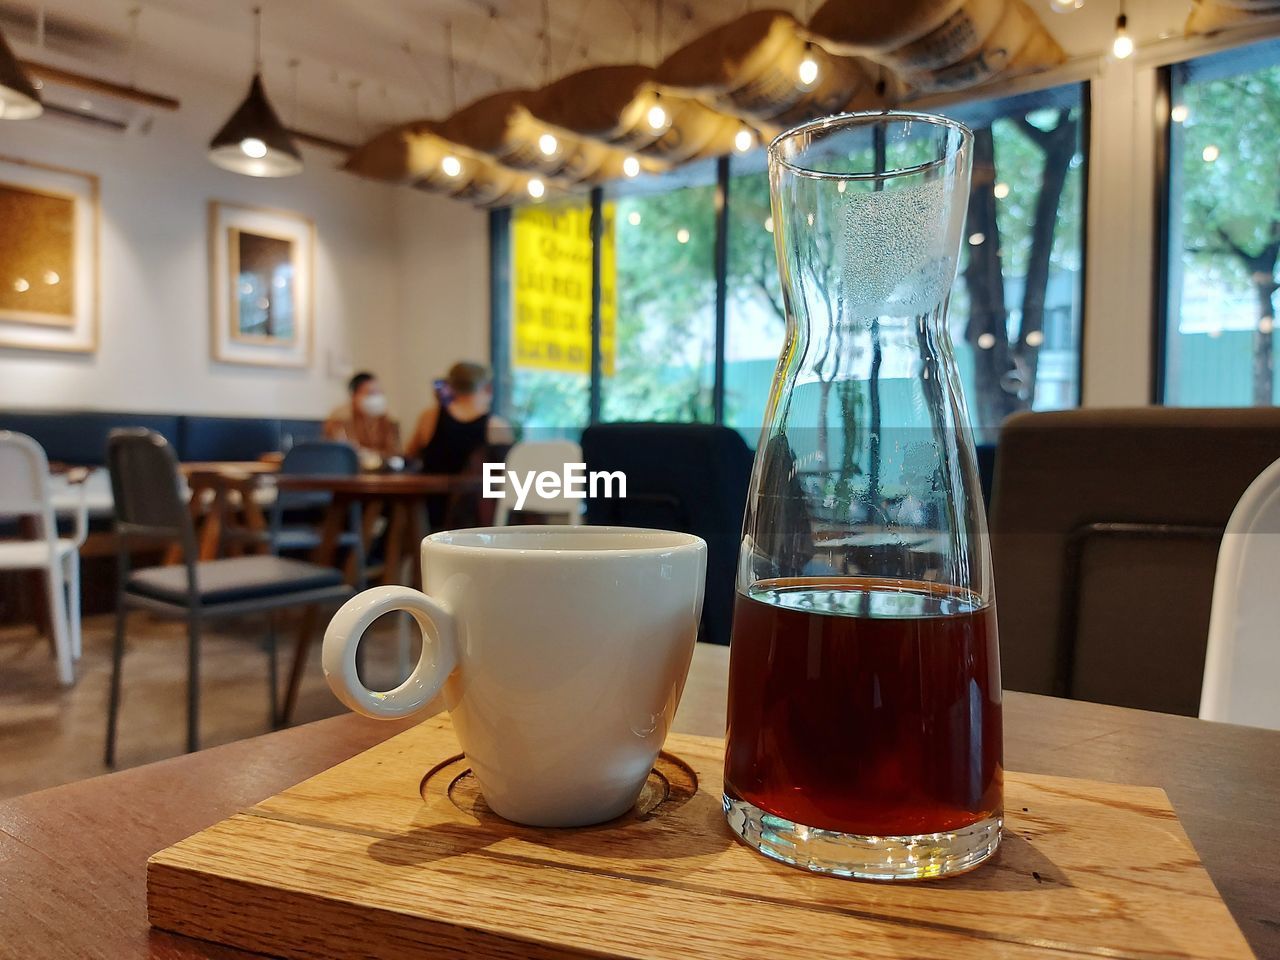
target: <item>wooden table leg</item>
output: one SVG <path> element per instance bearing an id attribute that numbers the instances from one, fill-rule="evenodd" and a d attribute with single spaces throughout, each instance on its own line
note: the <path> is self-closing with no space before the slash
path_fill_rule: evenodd
<path id="1" fill-rule="evenodd" d="M 227 500 L 227 491 L 224 484 L 218 483 L 214 489 L 214 499 L 200 532 L 199 543 L 199 559 L 203 561 L 218 559 Z M 193 488 L 193 499 L 197 494 Z"/>
<path id="2" fill-rule="evenodd" d="M 261 555 L 270 552 L 269 524 L 263 511 L 255 496 L 259 488 L 257 476 L 250 476 L 236 483 L 241 499 L 241 510 L 245 527 L 251 534 L 250 553 Z"/>
<path id="3" fill-rule="evenodd" d="M 288 726 L 292 722 L 302 678 L 305 673 L 312 637 L 316 628 L 317 608 L 313 605 L 304 608 L 298 632 L 293 662 L 291 668 L 282 710 L 279 719 L 279 726 Z"/>
<path id="4" fill-rule="evenodd" d="M 335 562 L 340 536 L 346 525 L 350 507 L 350 499 L 336 493 L 329 502 L 321 529 L 321 539 L 312 556 L 312 562 L 325 566 L 332 566 Z"/>

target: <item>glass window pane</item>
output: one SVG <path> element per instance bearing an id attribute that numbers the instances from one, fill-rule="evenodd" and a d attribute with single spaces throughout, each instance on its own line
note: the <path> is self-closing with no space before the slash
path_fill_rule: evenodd
<path id="1" fill-rule="evenodd" d="M 715 165 L 701 164 L 646 180 L 607 187 L 603 223 L 601 349 L 602 359 L 601 416 L 604 421 L 710 421 L 714 418 L 713 395 L 715 335 Z"/>
<path id="2" fill-rule="evenodd" d="M 1078 404 L 1082 291 L 1085 158 L 1081 139 L 1085 118 L 1082 86 L 1070 86 L 1002 100 L 960 105 L 942 111 L 969 124 L 975 135 L 972 191 L 966 228 L 967 239 L 950 308 L 950 331 L 977 440 L 993 440 L 1001 422 L 1014 411 L 1064 409 Z"/>
<path id="3" fill-rule="evenodd" d="M 1278 397 L 1274 366 L 1276 268 L 1280 249 L 1280 173 L 1275 150 L 1280 140 L 1280 43 L 1271 42 L 1181 64 L 1172 68 L 1167 307 L 1166 311 L 1163 402 L 1174 405 L 1203 406 L 1273 405 Z"/>
<path id="4" fill-rule="evenodd" d="M 528 204 L 513 209 L 510 221 L 511 264 L 511 319 L 507 354 L 510 365 L 502 411 L 527 438 L 543 439 L 556 435 L 576 435 L 588 423 L 591 351 L 591 269 L 590 204 L 588 198 L 582 197 L 542 204 Z"/>
<path id="5" fill-rule="evenodd" d="M 738 430 L 753 448 L 758 443 L 773 375 L 783 344 L 786 327 L 773 240 L 768 177 L 764 151 L 747 156 L 734 156 L 731 161 L 728 200 L 725 373 L 725 424 Z"/>

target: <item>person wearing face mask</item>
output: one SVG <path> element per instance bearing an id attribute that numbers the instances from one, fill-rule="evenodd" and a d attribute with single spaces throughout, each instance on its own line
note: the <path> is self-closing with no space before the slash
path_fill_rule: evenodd
<path id="1" fill-rule="evenodd" d="M 331 412 L 324 425 L 325 439 L 352 443 L 360 452 L 362 461 L 376 466 L 394 457 L 400 457 L 401 449 L 398 423 L 388 415 L 387 397 L 376 377 L 371 372 L 359 372 L 348 383 L 350 401 Z"/>

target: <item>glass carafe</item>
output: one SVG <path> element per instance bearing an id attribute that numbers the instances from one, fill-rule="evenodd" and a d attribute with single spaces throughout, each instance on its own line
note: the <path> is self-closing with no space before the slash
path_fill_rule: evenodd
<path id="1" fill-rule="evenodd" d="M 724 805 L 731 828 L 748 844 L 776 859 L 822 873 L 886 880 L 938 877 L 972 868 L 996 851 L 1002 823 L 1001 687 L 986 524 L 972 436 L 945 319 L 968 206 L 972 134 L 963 126 L 939 117 L 901 113 L 838 116 L 797 127 L 773 141 L 769 154 L 774 234 L 787 316 L 787 335 L 768 401 L 744 522 L 732 639 Z"/>

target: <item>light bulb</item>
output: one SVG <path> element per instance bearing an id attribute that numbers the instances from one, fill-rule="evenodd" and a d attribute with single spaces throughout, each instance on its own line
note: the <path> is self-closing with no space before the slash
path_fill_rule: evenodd
<path id="1" fill-rule="evenodd" d="M 668 119 L 665 109 L 660 104 L 656 104 L 649 109 L 647 116 L 647 120 L 650 127 L 654 130 L 661 130 L 667 125 Z"/>
<path id="2" fill-rule="evenodd" d="M 987 332 L 980 335 L 977 339 L 977 346 L 981 349 L 985 350 L 990 349 L 994 346 L 996 341 L 995 336 L 991 333 Z"/>
<path id="3" fill-rule="evenodd" d="M 837 184 L 837 189 L 838 193 L 842 194 L 846 192 L 847 186 L 846 181 L 839 181 Z"/>
<path id="4" fill-rule="evenodd" d="M 541 180 L 537 178 L 531 178 L 527 184 L 527 191 L 532 198 L 537 199 L 541 198 L 545 192 L 545 186 Z"/>
<path id="5" fill-rule="evenodd" d="M 1268 316 L 1264 316 L 1259 320 L 1258 327 L 1258 332 L 1265 335 L 1272 333 L 1274 328 L 1274 321 L 1272 317 Z"/>
<path id="6" fill-rule="evenodd" d="M 1116 26 L 1116 32 L 1112 47 L 1112 55 L 1117 60 L 1127 59 L 1134 51 L 1134 42 L 1127 32 L 1127 17 L 1122 13 L 1117 17 Z"/>
<path id="7" fill-rule="evenodd" d="M 641 224 L 643 218 L 639 210 L 633 210 L 629 212 L 627 219 L 628 223 L 633 226 L 637 226 Z"/>
<path id="8" fill-rule="evenodd" d="M 1038 347 L 1042 345 L 1044 341 L 1044 335 L 1042 331 L 1034 330 L 1027 333 L 1025 339 L 1025 343 L 1029 346 L 1034 347 Z"/>
<path id="9" fill-rule="evenodd" d="M 25 278 L 19 277 L 13 284 L 13 288 L 15 291 L 20 293 L 25 292 L 30 289 L 30 283 Z"/>
<path id="10" fill-rule="evenodd" d="M 1068 13 L 1081 8 L 1084 4 L 1084 0 L 1049 0 L 1049 6 L 1054 12 L 1061 13 Z"/>
<path id="11" fill-rule="evenodd" d="M 267 146 L 261 139 L 254 137 L 249 137 L 240 141 L 239 145 L 242 152 L 247 156 L 254 159 L 260 159 L 266 156 L 268 151 Z"/>
<path id="12" fill-rule="evenodd" d="M 812 86 L 817 80 L 819 73 L 819 68 L 811 53 L 807 53 L 805 57 L 798 66 L 798 77 L 802 85 L 806 87 Z"/>
<path id="13" fill-rule="evenodd" d="M 540 151 L 547 156 L 551 156 L 555 154 L 558 148 L 558 142 L 556 137 L 549 133 L 544 133 L 539 137 L 538 144 Z"/>
<path id="14" fill-rule="evenodd" d="M 972 246 L 978 246 L 984 243 L 986 239 L 985 234 L 981 232 L 975 232 L 968 237 L 968 243 Z"/>
<path id="15" fill-rule="evenodd" d="M 640 164 L 638 159 L 634 156 L 627 156 L 624 160 L 622 166 L 623 172 L 628 178 L 632 178 L 636 176 L 640 173 Z"/>
<path id="16" fill-rule="evenodd" d="M 996 199 L 1004 199 L 1008 197 L 1010 193 L 1010 188 L 1008 184 L 1003 182 L 997 182 L 993 188 L 993 194 Z"/>
<path id="17" fill-rule="evenodd" d="M 51 286 L 56 285 L 60 282 L 60 275 L 55 271 L 49 270 L 44 273 L 42 278 L 44 283 Z"/>
<path id="18" fill-rule="evenodd" d="M 690 231 L 683 227 L 677 230 L 676 237 L 677 241 L 681 244 L 687 244 L 690 239 Z"/>
<path id="19" fill-rule="evenodd" d="M 751 149 L 754 144 L 754 137 L 751 131 L 747 127 L 742 127 L 735 135 L 734 141 L 735 149 L 739 152 L 746 152 Z"/>
<path id="20" fill-rule="evenodd" d="M 441 166 L 444 173 L 450 177 L 457 177 L 461 171 L 461 165 L 460 160 L 456 157 L 451 155 L 447 155 L 441 159 Z"/>
<path id="21" fill-rule="evenodd" d="M 1202 159 L 1208 163 L 1213 163 L 1220 157 L 1220 150 L 1218 146 L 1211 144 L 1203 148 L 1202 153 Z"/>
<path id="22" fill-rule="evenodd" d="M 774 232 L 774 222 L 771 215 L 765 218 L 764 223 L 764 229 L 771 234 Z"/>
<path id="23" fill-rule="evenodd" d="M 1172 122 L 1181 124 L 1186 122 L 1189 116 L 1189 108 L 1184 104 L 1178 104 L 1173 107 L 1170 112 L 1170 118 Z"/>

